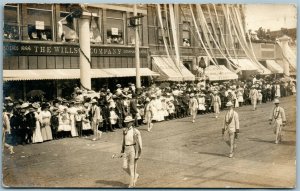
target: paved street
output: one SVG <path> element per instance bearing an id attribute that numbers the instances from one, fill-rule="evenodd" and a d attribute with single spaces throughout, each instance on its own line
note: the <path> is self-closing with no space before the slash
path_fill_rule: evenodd
<path id="1" fill-rule="evenodd" d="M 207 188 L 214 187 L 224 188 L 235 187 L 260 188 L 281 187 L 294 187 L 296 183 L 296 98 L 291 96 L 281 99 L 281 106 L 285 108 L 288 122 L 284 130 L 283 143 L 278 145 L 274 144 L 275 137 L 269 124 L 268 119 L 273 103 L 259 105 L 257 111 L 252 111 L 252 106 L 247 106 L 236 109 L 240 117 L 240 136 L 236 155 L 232 159 L 228 158 L 229 147 L 224 142 L 221 135 L 221 128 L 225 111 L 221 112 L 220 119 L 215 119 L 212 114 L 198 116 L 195 124 L 188 118 L 178 119 L 154 124 L 153 132 L 146 132 L 146 126 L 139 127 L 143 138 L 143 153 L 138 166 L 139 179 L 136 187 L 151 188 L 174 187 L 172 188 L 195 187 Z M 14 156 L 10 156 L 6 150 L 3 160 L 3 181 L 5 185 L 19 187 L 102 187 L 127 188 L 129 181 L 129 177 L 122 169 L 122 159 L 111 159 L 112 154 L 120 152 L 122 139 L 122 130 L 112 133 L 104 133 L 101 140 L 96 142 L 83 138 L 69 138 L 37 144 L 16 147 Z"/>

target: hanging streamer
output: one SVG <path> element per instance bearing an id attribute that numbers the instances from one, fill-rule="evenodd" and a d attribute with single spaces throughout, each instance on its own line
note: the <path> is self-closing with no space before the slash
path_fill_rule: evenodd
<path id="1" fill-rule="evenodd" d="M 228 15 L 224 5 L 222 4 L 221 6 L 225 17 L 225 21 L 228 27 L 229 35 L 231 41 L 232 47 L 234 54 L 235 58 L 237 61 L 240 66 L 239 62 L 239 59 L 238 59 L 236 51 L 234 47 L 234 41 L 231 29 L 231 27 Z"/>
<path id="2" fill-rule="evenodd" d="M 196 8 L 198 20 L 200 24 L 200 26 L 203 32 L 205 40 L 213 57 L 213 59 L 214 59 L 216 63 L 218 63 L 216 59 L 216 57 L 213 51 L 213 47 L 211 45 L 210 40 L 208 36 L 207 31 L 204 29 L 206 29 L 203 22 L 205 22 L 202 20 L 205 20 L 205 17 L 203 18 L 200 11 L 201 7 L 199 4 L 195 6 L 197 7 Z"/>
<path id="3" fill-rule="evenodd" d="M 173 39 L 175 52 L 176 60 L 176 64 L 180 72 L 181 72 L 180 62 L 179 45 L 177 39 L 177 30 L 175 24 L 175 18 L 174 14 L 173 5 L 171 4 L 169 4 L 170 17 L 172 32 Z"/>
<path id="4" fill-rule="evenodd" d="M 212 4 L 214 9 L 215 14 L 217 19 L 218 27 L 220 28 L 221 38 L 224 45 L 226 51 L 229 58 L 232 59 L 231 55 L 227 47 L 224 37 L 224 35 L 221 29 L 222 29 L 220 25 L 220 23 L 219 19 L 215 5 L 216 4 Z M 240 66 L 235 64 L 235 63 L 230 62 L 230 64 L 236 68 L 240 68 Z M 237 57 L 234 58 L 237 60 Z"/>
<path id="5" fill-rule="evenodd" d="M 214 60 L 208 51 L 205 45 L 205 44 L 202 39 L 201 35 L 199 31 L 198 24 L 197 26 L 196 20 L 194 16 L 193 10 L 191 4 L 189 5 L 193 21 L 196 28 L 196 31 L 198 35 L 200 42 L 206 53 L 209 59 L 214 65 L 218 65 Z"/>
<path id="6" fill-rule="evenodd" d="M 170 56 L 169 53 L 167 44 L 165 34 L 163 23 L 161 13 L 160 5 L 158 3 L 157 5 L 157 10 L 159 21 L 160 26 L 163 38 L 163 40 L 166 52 L 168 57 Z"/>
<path id="7" fill-rule="evenodd" d="M 218 49 L 221 54 L 226 60 L 228 63 L 231 63 L 221 49 L 215 40 L 209 28 L 207 23 L 206 22 L 205 17 L 202 10 L 201 5 L 200 8 L 200 13 L 204 22 L 204 26 L 205 25 L 208 32 L 209 32 L 210 36 L 212 39 L 215 45 Z"/>
<path id="8" fill-rule="evenodd" d="M 242 42 L 240 38 L 240 36 L 237 31 L 235 27 L 234 28 L 233 26 L 234 31 L 239 43 L 244 51 L 247 57 L 254 63 L 261 68 L 261 66 L 260 66 L 255 62 L 246 48 Z M 235 24 L 228 8 L 229 7 L 226 7 L 228 12 L 228 16 L 233 25 L 234 27 L 234 24 Z M 264 72 L 263 68 L 262 71 L 263 72 Z"/>

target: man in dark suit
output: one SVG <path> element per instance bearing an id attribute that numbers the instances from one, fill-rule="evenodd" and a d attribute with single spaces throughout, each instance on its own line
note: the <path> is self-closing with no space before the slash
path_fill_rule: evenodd
<path id="1" fill-rule="evenodd" d="M 130 112 L 132 116 L 135 121 L 134 123 L 136 128 L 137 126 L 138 128 L 137 112 L 138 114 L 137 103 L 137 95 L 135 94 L 133 94 L 131 101 L 130 99 L 130 103 L 129 107 L 130 105 L 129 109 L 130 107 Z"/>

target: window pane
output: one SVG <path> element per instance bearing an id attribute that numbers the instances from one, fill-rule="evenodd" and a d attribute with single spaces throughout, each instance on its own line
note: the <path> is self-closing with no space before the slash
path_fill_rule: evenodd
<path id="1" fill-rule="evenodd" d="M 98 17 L 93 17 L 93 18 L 90 24 L 90 39 L 91 43 L 96 44 L 98 44 L 102 42 L 101 33 L 100 22 L 99 24 L 100 18 Z"/>
<path id="2" fill-rule="evenodd" d="M 7 23 L 17 23 L 18 14 L 17 13 L 17 7 L 5 6 L 4 9 L 4 22 Z"/>
<path id="3" fill-rule="evenodd" d="M 52 13 L 51 11 L 47 11 L 39 10 L 28 9 L 27 11 L 28 17 L 28 35 L 31 40 L 52 40 Z"/>
<path id="4" fill-rule="evenodd" d="M 76 24 L 75 19 L 69 16 L 68 17 L 69 13 L 61 12 L 60 15 L 60 21 L 56 24 L 58 24 L 58 35 L 64 43 L 65 42 L 77 42 L 78 40 L 78 29 Z"/>
<path id="5" fill-rule="evenodd" d="M 109 19 L 107 19 L 107 43 L 110 44 L 124 44 L 123 28 L 124 28 L 123 20 Z"/>
<path id="6" fill-rule="evenodd" d="M 13 39 L 18 40 L 19 38 L 19 33 L 18 20 L 17 7 L 4 6 L 4 31 L 3 35 L 4 39 Z"/>

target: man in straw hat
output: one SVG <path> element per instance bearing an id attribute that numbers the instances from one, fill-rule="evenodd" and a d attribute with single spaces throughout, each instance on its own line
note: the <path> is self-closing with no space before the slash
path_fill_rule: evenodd
<path id="1" fill-rule="evenodd" d="M 239 128 L 239 117 L 237 112 L 233 110 L 233 106 L 234 106 L 232 102 L 229 102 L 225 105 L 227 106 L 229 110 L 228 111 L 225 115 L 224 124 L 222 128 L 222 134 L 225 139 L 224 135 L 225 131 L 229 136 L 229 141 L 226 141 L 226 142 L 230 147 L 229 159 L 230 158 L 232 158 L 234 153 L 234 149 L 236 148 L 236 139 L 238 138 Z"/>
<path id="2" fill-rule="evenodd" d="M 121 153 L 125 154 L 124 155 L 123 160 L 123 168 L 130 176 L 130 181 L 129 188 L 135 187 L 139 175 L 137 172 L 137 162 L 141 155 L 142 149 L 142 140 L 141 133 L 137 129 L 133 127 L 134 120 L 131 116 L 127 116 L 124 121 L 124 122 L 126 126 L 123 131 L 123 141 Z"/>
<path id="3" fill-rule="evenodd" d="M 275 144 L 277 144 L 282 141 L 282 133 L 281 135 L 282 126 L 285 126 L 286 122 L 286 118 L 284 109 L 281 107 L 279 105 L 280 102 L 279 99 L 275 99 L 274 102 L 275 106 L 272 111 L 269 118 L 269 123 L 271 126 L 272 122 L 273 121 L 274 121 L 273 126 L 274 134 L 276 135 L 275 138 Z"/>

